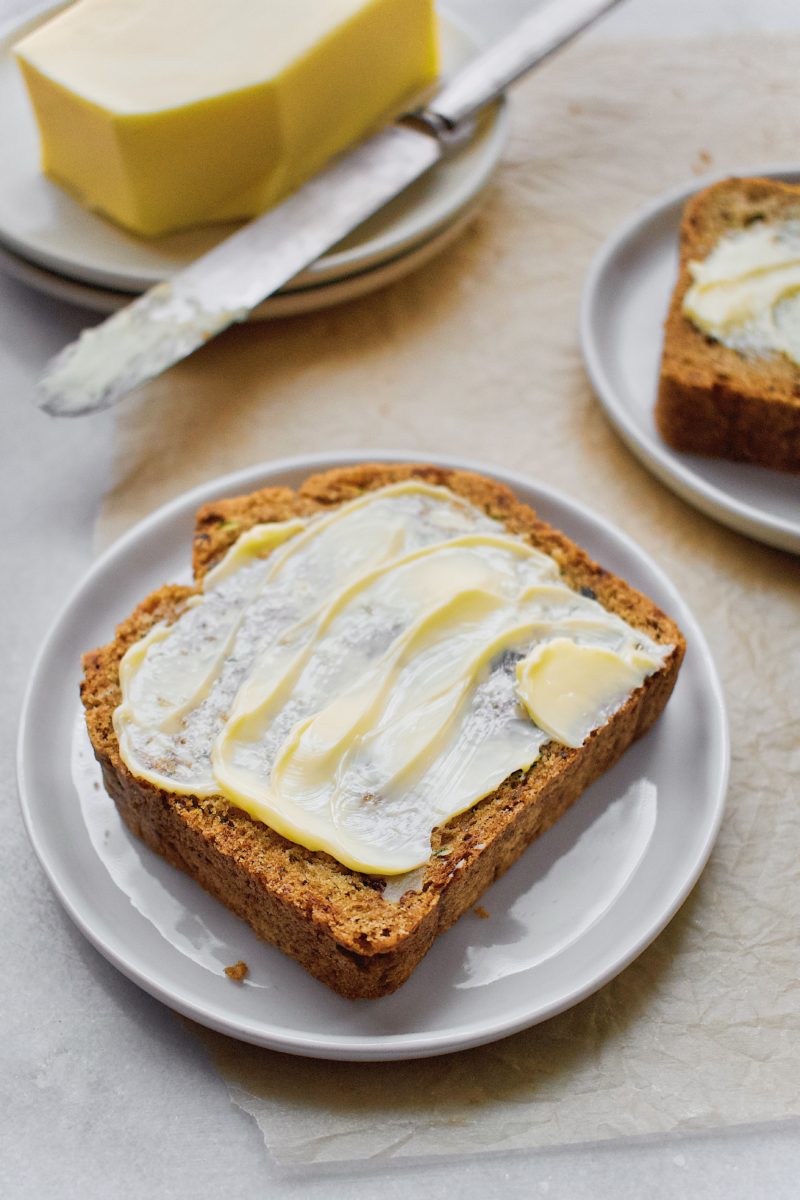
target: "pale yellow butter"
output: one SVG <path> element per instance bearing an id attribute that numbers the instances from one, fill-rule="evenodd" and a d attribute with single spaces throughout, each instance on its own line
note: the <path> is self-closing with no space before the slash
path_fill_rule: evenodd
<path id="1" fill-rule="evenodd" d="M 285 196 L 331 158 L 414 97 L 435 78 L 438 62 L 433 0 L 80 0 L 20 41 L 15 49 L 33 104 L 41 136 L 43 169 L 87 205 L 139 234 L 154 235 L 209 222 L 252 217 Z"/>
<path id="2" fill-rule="evenodd" d="M 760 356 L 781 353 L 800 366 L 800 221 L 777 223 L 756 222 L 746 228 L 721 238 L 706 259 L 689 263 L 692 282 L 684 297 L 682 311 L 695 326 L 715 340 L 745 354 Z"/>
<path id="3" fill-rule="evenodd" d="M 643 681 L 646 676 L 662 664 L 656 653 L 646 653 L 635 645 L 628 644 L 623 653 L 598 644 L 582 644 L 567 638 L 556 638 L 536 646 L 516 667 L 520 696 L 533 721 L 559 742 L 577 748 L 605 717 L 614 712 Z"/>
<path id="4" fill-rule="evenodd" d="M 608 718 L 663 660 L 669 648 L 657 645 L 592 599 L 563 583 L 556 562 L 447 490 L 411 481 L 369 493 L 321 517 L 256 528 L 243 536 L 204 581 L 204 590 L 173 625 L 159 627 L 129 649 L 120 666 L 122 701 L 113 718 L 122 758 L 133 773 L 177 794 L 222 795 L 294 842 L 329 853 L 353 869 L 384 875 L 408 872 L 429 858 L 432 830 L 496 789 L 513 772 L 529 768 L 552 737 L 575 746 Z"/>

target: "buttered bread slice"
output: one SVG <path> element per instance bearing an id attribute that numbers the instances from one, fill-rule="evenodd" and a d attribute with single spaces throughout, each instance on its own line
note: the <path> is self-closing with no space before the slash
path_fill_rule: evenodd
<path id="1" fill-rule="evenodd" d="M 687 201 L 681 222 L 679 271 L 666 322 L 655 420 L 662 437 L 677 450 L 756 464 L 785 472 L 800 472 L 800 186 L 769 179 L 731 177 L 705 189 Z"/>
<path id="2" fill-rule="evenodd" d="M 385 995 L 404 982 L 433 941 L 658 716 L 672 689 L 684 650 L 680 631 L 650 602 L 601 568 L 499 485 L 478 476 L 431 467 L 371 465 L 334 471 L 311 479 L 296 493 L 277 488 L 208 506 L 199 513 L 194 552 L 195 588 L 162 588 L 119 627 L 115 642 L 86 656 L 82 692 L 90 735 L 108 788 L 131 829 L 338 992 L 349 997 Z"/>

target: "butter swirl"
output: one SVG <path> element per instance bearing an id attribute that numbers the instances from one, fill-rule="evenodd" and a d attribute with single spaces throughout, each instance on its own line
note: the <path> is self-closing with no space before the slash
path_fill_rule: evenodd
<path id="1" fill-rule="evenodd" d="M 121 665 L 122 702 L 113 717 L 123 759 L 133 773 L 173 792 L 203 796 L 221 794 L 291 840 L 327 852 L 354 869 L 381 874 L 408 872 L 429 858 L 431 830 L 492 792 L 513 772 L 529 768 L 551 737 L 578 746 L 661 664 L 667 650 L 562 582 L 556 562 L 450 491 L 409 480 L 365 495 L 321 517 L 251 528 L 207 576 L 203 590 L 172 625 L 159 625 L 128 651 Z"/>
<path id="2" fill-rule="evenodd" d="M 706 259 L 689 263 L 692 282 L 684 297 L 682 311 L 700 330 L 717 341 L 746 355 L 765 356 L 781 353 L 800 366 L 800 220 L 772 224 L 760 221 L 720 239 Z"/>

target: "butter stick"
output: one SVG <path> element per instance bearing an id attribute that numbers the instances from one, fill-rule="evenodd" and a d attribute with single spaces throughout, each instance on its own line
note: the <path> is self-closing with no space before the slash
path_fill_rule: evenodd
<path id="1" fill-rule="evenodd" d="M 411 100 L 435 79 L 438 62 L 433 0 L 225 0 L 80 0 L 20 41 L 15 48 L 40 130 L 43 170 L 85 204 L 137 234 L 153 236 L 207 223 L 253 217 L 283 198 L 330 159 Z"/>

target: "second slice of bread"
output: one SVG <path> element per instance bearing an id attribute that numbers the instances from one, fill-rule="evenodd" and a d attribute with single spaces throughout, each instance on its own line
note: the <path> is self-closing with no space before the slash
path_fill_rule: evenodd
<path id="1" fill-rule="evenodd" d="M 766 357 L 747 356 L 710 338 L 692 324 L 682 311 L 684 297 L 691 284 L 689 262 L 706 259 L 720 239 L 755 222 L 800 221 L 800 187 L 766 179 L 730 178 L 704 189 L 686 203 L 681 226 L 679 273 L 667 318 L 655 418 L 660 433 L 673 448 L 703 455 L 754 463 L 785 472 L 800 472 L 800 368 L 780 353 Z"/>
<path id="2" fill-rule="evenodd" d="M 112 722 L 113 713 L 120 701 L 119 663 L 127 648 L 161 620 L 173 621 L 196 589 L 167 585 L 149 597 L 118 627 L 114 641 L 85 655 L 82 695 L 90 738 L 108 790 L 128 826 L 154 850 L 187 873 L 252 926 L 255 932 L 299 961 L 310 973 L 347 998 L 376 998 L 390 993 L 406 980 L 440 933 L 476 902 L 487 887 L 513 863 L 533 839 L 550 827 L 590 784 L 617 761 L 628 746 L 657 720 L 674 686 L 685 645 L 678 627 L 649 599 L 592 561 L 584 551 L 518 501 L 506 487 L 478 475 L 431 466 L 372 464 L 340 469 L 310 478 L 297 492 L 277 487 L 207 505 L 198 514 L 192 559 L 197 582 L 245 530 L 257 523 L 311 515 L 388 484 L 415 477 L 452 490 L 555 559 L 568 586 L 583 591 L 657 642 L 674 647 L 663 664 L 579 750 L 550 741 L 530 770 L 512 775 L 491 795 L 433 832 L 431 856 L 416 890 L 408 889 L 397 902 L 384 897 L 384 881 L 346 868 L 330 856 L 293 843 L 219 797 L 199 798 L 168 793 L 132 775 L 121 760 Z"/>

